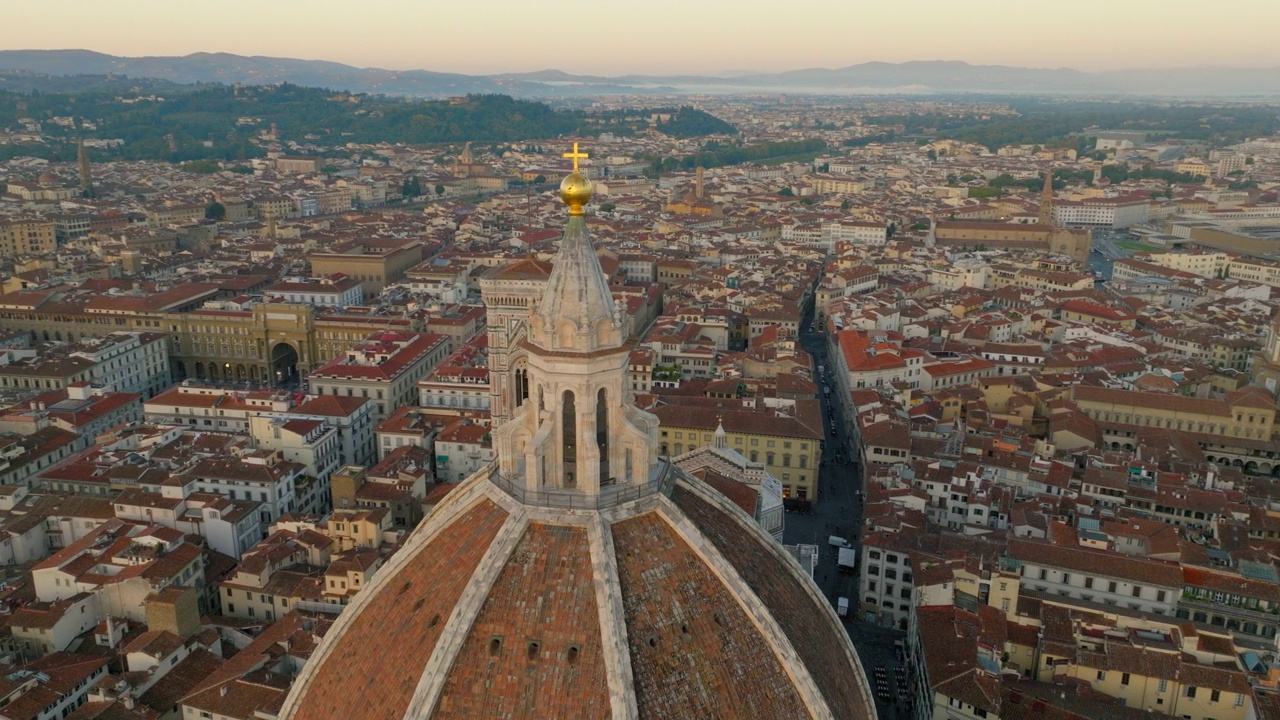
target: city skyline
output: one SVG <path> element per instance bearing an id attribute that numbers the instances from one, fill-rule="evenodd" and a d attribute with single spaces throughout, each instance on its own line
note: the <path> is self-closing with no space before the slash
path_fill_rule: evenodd
<path id="1" fill-rule="evenodd" d="M 1202 3 L 1140 1 L 1117 5 L 1094 0 L 1075 3 L 1071 23 L 1041 5 L 1004 7 L 999 14 L 980 14 L 961 4 L 911 0 L 885 7 L 806 0 L 788 5 L 788 13 L 723 3 L 692 5 L 663 0 L 647 4 L 643 13 L 601 15 L 609 3 L 566 0 L 549 13 L 544 6 L 498 0 L 477 18 L 470 6 L 429 7 L 401 0 L 384 3 L 378 13 L 355 14 L 334 2 L 256 4 L 241 0 L 222 2 L 219 12 L 140 0 L 128 3 L 127 15 L 117 6 L 56 1 L 10 9 L 11 21 L 0 29 L 0 49 L 84 49 L 125 56 L 183 55 L 206 52 L 327 60 L 363 67 L 483 74 L 559 69 L 574 74 L 616 75 L 635 74 L 774 72 L 820 67 L 837 68 L 871 61 L 956 60 L 973 64 L 1036 68 L 1069 68 L 1089 72 L 1109 70 L 1280 66 L 1267 31 L 1280 22 L 1280 6 L 1240 0 L 1228 0 L 1215 8 L 1216 17 L 1249 19 L 1233 27 L 1230 44 L 1203 42 L 1206 25 Z"/>

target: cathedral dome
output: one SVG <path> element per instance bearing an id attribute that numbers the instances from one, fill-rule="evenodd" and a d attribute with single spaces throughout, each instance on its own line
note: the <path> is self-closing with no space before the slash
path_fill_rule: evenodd
<path id="1" fill-rule="evenodd" d="M 492 470 L 474 476 L 449 494 L 333 626 L 303 670 L 279 717 L 283 720 L 343 718 L 836 718 L 847 720 L 876 717 L 868 686 L 847 635 L 829 604 L 786 552 L 737 506 L 708 485 L 660 461 L 650 481 L 613 506 L 568 508 L 531 501 Z"/>
<path id="2" fill-rule="evenodd" d="M 684 473 L 658 454 L 658 418 L 632 404 L 628 382 L 630 346 L 583 220 L 570 201 L 570 220 L 542 297 L 523 319 L 489 317 L 495 461 L 453 489 L 334 623 L 304 667 L 278 716 L 282 720 L 476 718 L 656 718 L 859 719 L 876 717 L 869 688 L 847 633 L 815 583 L 751 515 L 707 482 Z M 586 202 L 590 188 L 574 168 L 565 196 Z"/>

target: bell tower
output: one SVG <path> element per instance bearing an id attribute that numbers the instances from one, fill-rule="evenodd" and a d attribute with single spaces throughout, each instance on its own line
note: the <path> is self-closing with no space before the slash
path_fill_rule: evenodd
<path id="1" fill-rule="evenodd" d="M 1043 225 L 1051 225 L 1053 216 L 1053 203 L 1054 197 L 1052 183 L 1053 173 L 1051 168 L 1045 172 L 1045 180 L 1041 195 L 1037 223 Z"/>
<path id="2" fill-rule="evenodd" d="M 529 336 L 521 341 L 528 354 L 528 397 L 493 434 L 502 477 L 522 483 L 529 492 L 568 491 L 597 497 L 605 487 L 644 484 L 657 458 L 657 417 L 636 408 L 626 379 L 631 344 L 627 340 L 622 314 L 612 295 L 592 243 L 583 214 L 592 194 L 592 184 L 578 168 L 578 160 L 587 156 L 575 149 L 564 156 L 574 159 L 574 171 L 561 182 L 560 197 L 569 208 L 569 219 L 544 292 L 528 313 Z"/>

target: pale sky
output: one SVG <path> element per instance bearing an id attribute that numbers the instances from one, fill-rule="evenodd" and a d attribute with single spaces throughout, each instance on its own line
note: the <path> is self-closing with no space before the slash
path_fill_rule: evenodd
<path id="1" fill-rule="evenodd" d="M 736 70 L 775 71 L 815 67 L 840 67 L 868 61 L 963 60 L 971 63 L 1098 70 L 1203 66 L 1280 67 L 1280 46 L 1274 39 L 1280 23 L 1280 2 L 1270 0 L 1026 0 L 998 3 L 951 0 L 594 0 L 219 0 L 41 0 L 7 3 L 0 29 L 0 49 L 88 49 L 118 55 L 181 55 L 201 51 L 328 60 L 364 67 L 421 69 L 472 74 L 557 69 L 579 74 L 674 73 L 708 74 Z"/>

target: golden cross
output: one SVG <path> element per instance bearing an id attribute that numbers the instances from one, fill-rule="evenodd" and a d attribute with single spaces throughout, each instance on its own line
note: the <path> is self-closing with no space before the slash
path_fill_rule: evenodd
<path id="1" fill-rule="evenodd" d="M 563 157 L 573 159 L 573 169 L 576 173 L 579 169 L 579 159 L 585 159 L 590 156 L 585 152 L 581 153 L 578 150 L 578 143 L 574 141 L 572 153 L 564 153 Z"/>

